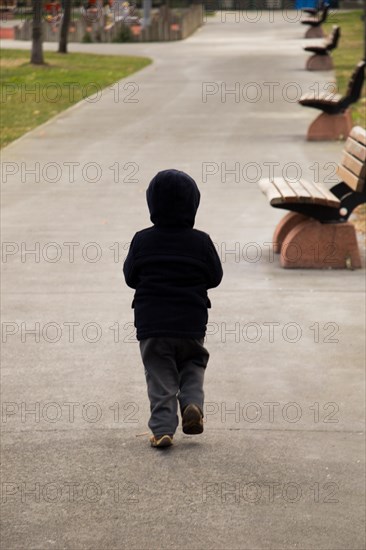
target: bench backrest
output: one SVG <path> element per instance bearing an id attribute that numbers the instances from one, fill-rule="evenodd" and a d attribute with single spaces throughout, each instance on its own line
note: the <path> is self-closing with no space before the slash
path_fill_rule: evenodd
<path id="1" fill-rule="evenodd" d="M 329 9 L 329 4 L 325 4 L 319 22 L 322 23 L 326 21 Z"/>
<path id="2" fill-rule="evenodd" d="M 363 192 L 365 188 L 366 160 L 366 130 L 359 126 L 355 126 L 351 131 L 346 141 L 344 150 L 343 151 L 341 161 L 338 167 L 338 176 L 350 187 L 355 191 L 359 192 Z"/>
<path id="3" fill-rule="evenodd" d="M 365 61 L 360 61 L 357 65 L 354 71 L 351 76 L 348 86 L 347 91 L 345 96 L 349 101 L 351 103 L 357 102 L 360 96 L 364 80 L 365 66 L 366 65 Z"/>
<path id="4" fill-rule="evenodd" d="M 332 50 L 336 48 L 337 47 L 340 36 L 340 27 L 338 26 L 333 26 L 333 28 L 332 32 L 329 36 L 326 41 L 326 46 L 327 50 Z"/>

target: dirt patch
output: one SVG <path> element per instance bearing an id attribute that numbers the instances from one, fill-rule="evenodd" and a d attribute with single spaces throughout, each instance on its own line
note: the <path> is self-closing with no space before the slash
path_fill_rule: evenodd
<path id="1" fill-rule="evenodd" d="M 12 59 L 2 57 L 1 59 L 0 57 L 0 67 L 3 68 L 11 68 L 18 67 L 26 63 L 29 63 L 29 57 Z"/>

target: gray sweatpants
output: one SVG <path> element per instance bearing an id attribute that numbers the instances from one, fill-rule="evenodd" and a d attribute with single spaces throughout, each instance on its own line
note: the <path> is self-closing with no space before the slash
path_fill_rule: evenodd
<path id="1" fill-rule="evenodd" d="M 185 406 L 192 403 L 198 405 L 203 413 L 204 393 L 203 388 L 204 374 L 209 358 L 209 354 L 203 344 L 203 340 L 166 337 L 153 337 L 140 341 L 140 349 L 145 372 L 151 415 L 148 425 L 155 436 L 160 436 L 166 434 L 173 435 L 178 425 L 177 411 L 179 402 L 181 413 Z"/>

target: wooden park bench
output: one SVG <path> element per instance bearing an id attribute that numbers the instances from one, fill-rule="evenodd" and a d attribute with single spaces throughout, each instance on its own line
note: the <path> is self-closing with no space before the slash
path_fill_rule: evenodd
<path id="1" fill-rule="evenodd" d="M 355 229 L 348 219 L 354 209 L 359 205 L 366 202 L 365 176 L 366 168 L 366 130 L 358 126 L 352 129 L 346 142 L 338 169 L 338 176 L 342 181 L 329 189 L 323 183 L 314 183 L 303 180 L 291 181 L 282 177 L 260 179 L 259 186 L 273 207 L 291 211 L 279 222 L 274 234 L 273 241 L 274 252 L 280 253 L 280 264 L 286 268 L 361 268 L 361 262 Z"/>
<path id="2" fill-rule="evenodd" d="M 349 81 L 347 90 L 344 96 L 336 93 L 324 92 L 317 95 L 311 92 L 301 96 L 299 102 L 302 106 L 314 108 L 323 111 L 310 125 L 307 132 L 307 140 L 312 141 L 323 141 L 345 139 L 349 133 L 353 125 L 351 115 L 348 107 L 359 100 L 361 93 L 364 80 L 365 66 L 365 61 L 360 61 L 353 72 Z"/>
<path id="3" fill-rule="evenodd" d="M 305 38 L 323 38 L 324 36 L 322 25 L 327 19 L 329 9 L 329 5 L 325 4 L 323 9 L 317 14 L 313 16 L 302 19 L 301 23 L 310 26 L 305 34 Z"/>
<path id="4" fill-rule="evenodd" d="M 311 44 L 304 47 L 304 50 L 313 54 L 312 56 L 308 58 L 306 65 L 306 69 L 312 71 L 325 70 L 329 70 L 333 69 L 333 63 L 332 58 L 329 52 L 337 48 L 340 37 L 340 26 L 333 26 L 332 33 L 324 40 L 322 44 Z"/>

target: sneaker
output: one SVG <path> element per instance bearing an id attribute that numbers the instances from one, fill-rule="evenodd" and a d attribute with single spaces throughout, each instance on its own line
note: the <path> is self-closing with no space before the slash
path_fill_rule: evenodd
<path id="1" fill-rule="evenodd" d="M 150 438 L 150 442 L 152 447 L 161 448 L 170 447 L 173 443 L 173 436 L 168 435 L 164 435 L 156 437 L 157 436 L 152 435 Z"/>
<path id="2" fill-rule="evenodd" d="M 188 404 L 184 409 L 182 417 L 182 429 L 185 434 L 199 434 L 203 432 L 203 417 L 202 413 L 200 409 L 197 405 L 193 404 Z"/>

